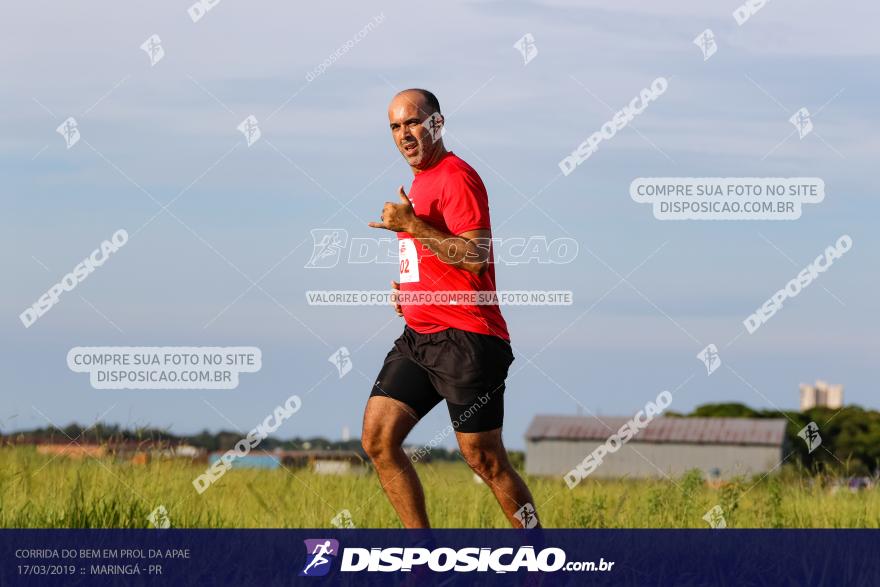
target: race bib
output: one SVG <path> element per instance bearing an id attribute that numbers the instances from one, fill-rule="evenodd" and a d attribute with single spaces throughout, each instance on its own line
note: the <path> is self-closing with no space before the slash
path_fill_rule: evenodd
<path id="1" fill-rule="evenodd" d="M 399 258 L 400 272 L 399 283 L 410 283 L 419 281 L 419 273 L 418 256 L 414 240 L 409 238 L 399 240 Z"/>

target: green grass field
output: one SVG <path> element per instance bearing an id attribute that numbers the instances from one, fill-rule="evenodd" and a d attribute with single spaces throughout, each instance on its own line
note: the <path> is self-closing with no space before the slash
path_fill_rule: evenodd
<path id="1" fill-rule="evenodd" d="M 380 488 L 376 475 L 319 476 L 305 470 L 232 470 L 200 496 L 190 483 L 206 466 L 177 461 L 156 461 L 144 466 L 103 459 L 75 460 L 38 455 L 32 448 L 0 448 L 0 527 L 132 528 L 149 527 L 147 515 L 160 504 L 166 508 L 173 527 L 284 528 L 331 528 L 330 520 L 339 510 L 348 509 L 357 528 L 399 528 L 400 524 Z M 609 528 L 665 528 L 676 527 L 709 528 L 702 516 L 715 505 L 720 505 L 728 527 L 771 527 L 880 528 L 880 492 L 874 489 L 855 494 L 845 489 L 836 492 L 790 473 L 763 479 L 738 479 L 719 489 L 708 488 L 697 475 L 689 474 L 673 481 L 601 481 L 589 479 L 570 491 L 561 479 L 527 478 L 544 527 Z M 425 488 L 429 513 L 434 527 L 508 527 L 487 485 L 475 483 L 471 471 L 461 462 L 417 465 Z"/>

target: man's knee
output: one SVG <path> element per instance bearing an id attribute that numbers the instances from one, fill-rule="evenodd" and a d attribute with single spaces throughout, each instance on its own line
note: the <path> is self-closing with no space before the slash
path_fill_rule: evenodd
<path id="1" fill-rule="evenodd" d="M 499 450 L 493 447 L 473 447 L 462 451 L 463 456 L 473 471 L 482 477 L 490 480 L 496 478 L 507 470 L 508 466 L 508 462 L 505 454 L 499 453 Z"/>
<path id="2" fill-rule="evenodd" d="M 361 443 L 364 450 L 373 462 L 381 462 L 400 458 L 403 441 L 418 420 L 411 412 L 409 407 L 396 400 L 382 397 L 373 397 L 369 400 L 365 410 Z"/>
<path id="3" fill-rule="evenodd" d="M 397 441 L 389 431 L 379 425 L 364 428 L 361 441 L 362 447 L 371 460 L 375 462 L 387 460 L 400 450 L 401 446 L 401 442 Z"/>

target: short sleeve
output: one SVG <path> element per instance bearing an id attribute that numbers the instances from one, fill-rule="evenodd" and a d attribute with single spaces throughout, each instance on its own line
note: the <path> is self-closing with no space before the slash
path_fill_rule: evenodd
<path id="1" fill-rule="evenodd" d="M 444 185 L 441 203 L 442 213 L 446 226 L 452 234 L 459 235 L 465 232 L 478 229 L 490 229 L 490 222 L 487 192 L 481 180 L 474 170 L 466 168 L 458 170 L 449 176 Z"/>

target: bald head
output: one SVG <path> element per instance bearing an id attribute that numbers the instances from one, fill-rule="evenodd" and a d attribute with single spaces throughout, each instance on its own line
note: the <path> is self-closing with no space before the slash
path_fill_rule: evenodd
<path id="1" fill-rule="evenodd" d="M 427 90 L 419 88 L 410 88 L 397 93 L 393 99 L 399 98 L 412 101 L 418 104 L 421 111 L 425 112 L 429 116 L 435 112 L 440 114 L 441 110 L 439 102 L 436 96 L 431 92 Z"/>
<path id="2" fill-rule="evenodd" d="M 414 88 L 401 91 L 394 96 L 388 108 L 389 123 L 396 146 L 416 174 L 434 165 L 446 152 L 440 133 L 444 120 L 440 112 L 439 101 L 433 93 L 423 89 Z"/>

